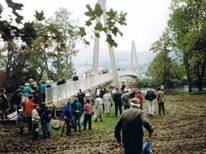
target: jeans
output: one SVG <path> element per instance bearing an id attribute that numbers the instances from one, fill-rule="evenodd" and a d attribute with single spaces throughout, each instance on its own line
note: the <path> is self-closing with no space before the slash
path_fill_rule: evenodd
<path id="1" fill-rule="evenodd" d="M 75 125 L 75 131 L 77 131 L 77 125 L 79 128 L 79 132 L 81 132 L 81 124 L 80 117 L 76 116 L 75 117 L 75 121 L 74 119 Z"/>
<path id="2" fill-rule="evenodd" d="M 122 111 L 122 105 L 120 104 L 115 104 L 115 116 L 118 116 L 118 109 L 119 111 L 119 115 L 121 115 Z"/>
<path id="3" fill-rule="evenodd" d="M 159 113 L 160 115 L 161 113 L 161 109 L 164 115 L 165 112 L 164 105 L 164 102 L 160 102 L 162 103 L 158 103 Z"/>
<path id="4" fill-rule="evenodd" d="M 42 126 L 43 136 L 46 137 L 50 137 L 50 135 L 51 127 L 50 122 L 43 120 L 42 122 Z"/>
<path id="5" fill-rule="evenodd" d="M 86 130 L 87 121 L 89 124 L 89 130 L 91 130 L 91 123 L 92 115 L 90 114 L 85 114 L 84 119 L 84 130 Z"/>
<path id="6" fill-rule="evenodd" d="M 33 138 L 34 140 L 38 140 L 38 136 L 39 138 L 38 133 L 38 123 L 34 122 L 33 123 Z"/>

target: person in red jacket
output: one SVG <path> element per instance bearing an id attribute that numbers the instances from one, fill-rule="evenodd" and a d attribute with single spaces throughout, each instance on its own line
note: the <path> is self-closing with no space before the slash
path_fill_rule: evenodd
<path id="1" fill-rule="evenodd" d="M 29 96 L 29 98 L 25 105 L 25 114 L 26 120 L 28 124 L 28 132 L 31 133 L 32 131 L 32 116 L 31 118 L 33 107 L 33 103 L 34 105 L 33 99 L 34 97 L 33 96 Z"/>
<path id="2" fill-rule="evenodd" d="M 138 88 L 135 94 L 135 98 L 138 98 L 140 101 L 140 109 L 143 110 L 143 96 L 140 90 Z"/>

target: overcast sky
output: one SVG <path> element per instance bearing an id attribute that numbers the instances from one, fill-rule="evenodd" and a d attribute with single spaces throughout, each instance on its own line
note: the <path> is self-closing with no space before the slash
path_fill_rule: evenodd
<path id="1" fill-rule="evenodd" d="M 137 52 L 138 51 L 148 51 L 152 43 L 156 41 L 160 37 L 166 26 L 169 18 L 169 8 L 171 0 L 112 0 L 107 0 L 107 11 L 111 8 L 114 10 L 126 12 L 128 13 L 127 18 L 127 26 L 119 28 L 124 33 L 123 37 L 118 37 L 116 40 L 119 46 L 115 50 L 127 51 L 131 51 L 132 41 L 133 39 L 135 42 Z M 33 16 L 36 10 L 41 11 L 42 9 L 47 17 L 53 16 L 54 12 L 58 10 L 58 8 L 62 7 L 66 7 L 68 11 L 70 11 L 73 13 L 74 19 L 79 18 L 81 26 L 83 26 L 83 24 L 86 19 L 84 13 L 86 10 L 86 4 L 90 4 L 93 8 L 97 0 L 13 0 L 14 2 L 18 2 L 24 4 L 23 12 L 21 12 L 25 17 L 25 19 L 31 21 L 35 18 Z M 103 48 L 107 47 L 103 40 L 101 43 L 101 47 Z M 93 48 L 93 44 L 91 44 L 91 48 Z M 6 4 L 3 2 L 3 7 Z"/>

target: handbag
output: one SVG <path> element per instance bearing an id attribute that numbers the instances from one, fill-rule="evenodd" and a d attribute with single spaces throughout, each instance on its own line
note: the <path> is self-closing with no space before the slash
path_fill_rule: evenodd
<path id="1" fill-rule="evenodd" d="M 147 141 L 147 142 L 143 144 L 143 147 L 142 154 L 152 154 L 153 153 L 152 150 L 152 146 L 150 140 Z"/>

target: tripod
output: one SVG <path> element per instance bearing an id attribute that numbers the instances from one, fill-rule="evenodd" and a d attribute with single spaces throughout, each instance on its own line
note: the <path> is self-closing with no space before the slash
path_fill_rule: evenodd
<path id="1" fill-rule="evenodd" d="M 64 130 L 66 123 L 66 122 L 65 120 L 62 128 L 61 135 L 62 136 L 63 136 Z"/>

